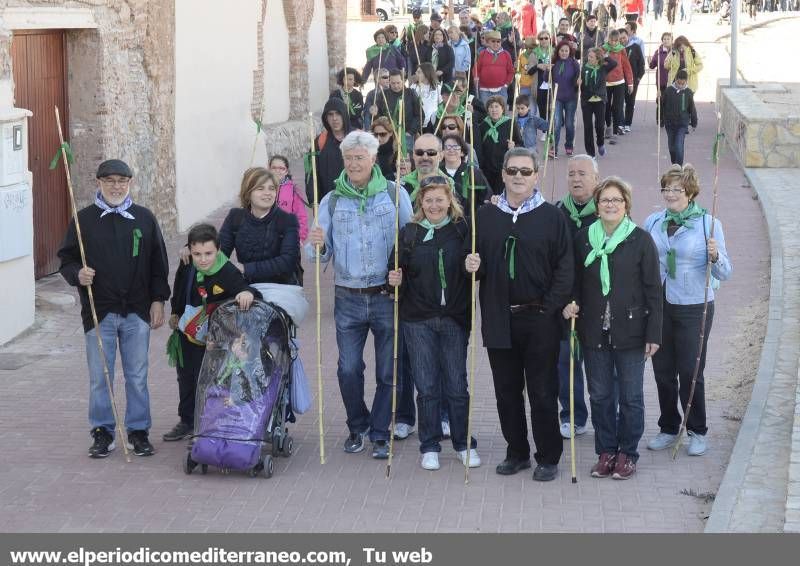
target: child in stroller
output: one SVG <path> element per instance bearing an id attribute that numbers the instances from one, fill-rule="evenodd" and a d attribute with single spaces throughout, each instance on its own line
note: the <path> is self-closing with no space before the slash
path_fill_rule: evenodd
<path id="1" fill-rule="evenodd" d="M 725 24 L 730 22 L 731 10 L 730 2 L 727 0 L 723 0 L 722 4 L 718 12 L 719 17 L 717 23 L 718 25 Z"/>

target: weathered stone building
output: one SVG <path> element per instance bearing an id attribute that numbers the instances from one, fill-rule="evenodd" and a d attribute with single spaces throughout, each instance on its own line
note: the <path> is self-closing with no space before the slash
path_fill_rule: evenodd
<path id="1" fill-rule="evenodd" d="M 336 71 L 344 65 L 346 0 L 0 0 L 0 239 L 29 238 L 16 224 L 32 226 L 33 242 L 19 242 L 10 252 L 0 241 L 0 278 L 15 281 L 14 289 L 0 298 L 0 344 L 17 334 L 33 322 L 34 278 L 57 270 L 55 252 L 70 215 L 62 167 L 52 171 L 47 166 L 59 146 L 53 106 L 59 106 L 66 134 L 77 160 L 71 168 L 78 208 L 90 202 L 95 190 L 94 173 L 99 162 L 112 156 L 126 160 L 135 171 L 133 199 L 155 211 L 166 233 L 183 230 L 237 194 L 242 171 L 253 163 L 263 163 L 268 154 L 279 152 L 296 156 L 308 146 L 308 114 L 323 106 Z"/>

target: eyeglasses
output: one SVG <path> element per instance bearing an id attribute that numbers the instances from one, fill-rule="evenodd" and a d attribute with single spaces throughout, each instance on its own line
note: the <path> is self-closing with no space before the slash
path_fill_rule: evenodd
<path id="1" fill-rule="evenodd" d="M 457 144 L 445 144 L 444 146 L 444 150 L 448 151 L 455 150 L 459 150 L 462 148 Z"/>
<path id="2" fill-rule="evenodd" d="M 599 204 L 604 206 L 613 205 L 620 205 L 625 203 L 625 199 L 620 197 L 616 197 L 612 198 L 602 198 L 598 200 Z"/>
<path id="3" fill-rule="evenodd" d="M 381 132 L 375 131 L 373 133 L 375 136 L 380 138 L 387 137 L 390 135 L 392 135 L 388 132 L 384 131 Z"/>
<path id="4" fill-rule="evenodd" d="M 663 188 L 659 191 L 663 194 L 661 195 L 674 194 L 681 194 L 685 193 L 685 189 L 683 188 Z"/>
<path id="5" fill-rule="evenodd" d="M 384 75 L 386 76 L 380 76 L 380 79 L 385 80 L 387 80 L 391 77 L 388 75 Z"/>
<path id="6" fill-rule="evenodd" d="M 438 155 L 439 154 L 439 150 L 430 149 L 426 150 L 420 149 L 415 149 L 414 151 L 414 155 L 418 156 L 422 156 L 426 155 L 430 157 L 434 157 Z"/>
<path id="7" fill-rule="evenodd" d="M 129 184 L 130 180 L 129 178 L 121 179 L 116 180 L 108 178 L 100 178 L 100 182 L 104 185 L 109 186 L 118 186 L 123 187 Z"/>
<path id="8" fill-rule="evenodd" d="M 549 36 L 542 36 L 537 39 L 541 40 L 548 40 L 550 39 Z"/>
<path id="9" fill-rule="evenodd" d="M 529 177 L 535 173 L 534 169 L 530 168 L 507 167 L 503 170 L 507 175 L 512 177 L 517 175 L 518 173 L 525 177 Z"/>
<path id="10" fill-rule="evenodd" d="M 343 158 L 344 162 L 348 163 L 353 162 L 357 162 L 359 163 L 366 160 L 369 156 L 361 155 L 345 155 Z"/>
<path id="11" fill-rule="evenodd" d="M 443 125 L 442 128 L 448 130 L 458 130 L 458 125 L 456 124 L 445 124 L 447 125 Z"/>
<path id="12" fill-rule="evenodd" d="M 428 176 L 421 181 L 420 186 L 422 188 L 434 185 L 446 185 L 449 187 L 448 179 L 443 176 L 439 175 L 432 176 Z"/>

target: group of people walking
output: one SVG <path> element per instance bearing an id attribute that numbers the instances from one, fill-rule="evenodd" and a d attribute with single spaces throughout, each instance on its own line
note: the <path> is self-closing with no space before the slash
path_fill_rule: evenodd
<path id="1" fill-rule="evenodd" d="M 605 132 L 592 124 L 585 154 L 575 155 L 568 123 L 578 103 L 561 95 L 580 96 L 584 115 L 602 123 L 610 92 L 615 135 L 630 132 L 628 113 L 616 113 L 636 90 L 626 49 L 640 50 L 634 21 L 603 39 L 575 37 L 559 22 L 560 38 L 541 35 L 513 56 L 501 46 L 518 32 L 498 13 L 480 48 L 463 54 L 458 46 L 471 32 L 470 20 L 444 30 L 433 16 L 430 36 L 418 19 L 401 34 L 387 27 L 377 32 L 363 74 L 375 76 L 376 88 L 363 99 L 358 89 L 364 78 L 356 69 L 344 68 L 322 114 L 323 127 L 309 156 L 305 192 L 291 178 L 288 159 L 279 155 L 243 173 L 238 206 L 229 212 L 219 231 L 207 223 L 191 228 L 171 292 L 166 247 L 153 214 L 131 200 L 132 170 L 121 160 L 108 160 L 98 167 L 96 201 L 78 213 L 87 257 L 84 267 L 75 223 L 71 224 L 59 253 L 63 277 L 80 291 L 90 377 L 89 417 L 93 440 L 89 456 L 103 458 L 114 448 L 116 426 L 95 333 L 100 332 L 111 378 L 118 343 L 128 398 L 124 424 L 135 455 L 153 454 L 147 383 L 149 332 L 165 322 L 163 303 L 171 296 L 171 353 L 178 357 L 179 422 L 162 437 L 169 442 L 193 435 L 195 388 L 205 346 L 195 323 L 221 301 L 234 299 L 243 310 L 262 297 L 259 283 L 302 286 L 301 246 L 309 260 L 333 264 L 338 383 L 349 433 L 341 446 L 346 453 L 363 452 L 369 440 L 374 459 L 389 458 L 389 438 L 406 439 L 418 428 L 421 467 L 436 471 L 445 438 L 465 466 L 481 466 L 477 439 L 468 434 L 470 395 L 467 366 L 474 278 L 478 287 L 482 338 L 491 369 L 506 457 L 495 469 L 505 476 L 535 466 L 533 479 L 545 482 L 557 478 L 563 438 L 586 433 L 590 416 L 598 459 L 590 475 L 628 480 L 635 472 L 645 425 L 643 388 L 645 361 L 652 359 L 660 406 L 659 433 L 647 443 L 654 451 L 675 445 L 691 387 L 695 392 L 687 424 L 690 455 L 701 455 L 707 450 L 703 369 L 713 314 L 714 285 L 707 285 L 707 265 L 715 282 L 730 278 L 731 267 L 720 222 L 697 204 L 701 181 L 677 149 L 671 167 L 660 177 L 664 208 L 650 215 L 641 227 L 632 221 L 633 189 L 619 176 L 601 177 L 595 153 L 603 155 Z M 536 132 L 553 130 L 538 113 L 539 94 L 553 86 L 543 99 L 566 128 L 568 194 L 558 203 L 548 203 L 539 189 L 541 171 Z M 649 62 L 667 77 L 661 96 L 664 122 L 686 110 L 700 59 L 688 43 L 665 41 Z M 364 347 L 371 332 L 375 350 L 375 393 L 370 405 L 365 397 Z M 515 67 L 522 58 L 534 76 L 523 95 L 503 81 L 520 80 Z M 575 318 L 579 348 L 570 347 L 568 327 Z M 570 359 L 574 361 L 574 410 L 570 412 Z M 535 448 L 529 443 L 525 394 L 531 407 L 531 432 Z M 599 33 L 590 14 L 581 34 Z M 319 195 L 317 218 L 307 217 L 315 194 Z M 90 315 L 89 288 L 97 306 L 97 322 Z M 394 319 L 394 290 L 399 292 L 399 322 Z M 411 52 L 416 80 L 407 87 Z M 557 158 L 557 140 L 543 158 Z M 392 366 L 395 340 L 398 348 L 397 370 Z M 505 113 L 511 93 L 515 115 Z M 584 367 L 590 404 L 584 398 Z M 694 107 L 687 125 L 696 126 Z M 234 251 L 240 270 L 229 261 Z"/>

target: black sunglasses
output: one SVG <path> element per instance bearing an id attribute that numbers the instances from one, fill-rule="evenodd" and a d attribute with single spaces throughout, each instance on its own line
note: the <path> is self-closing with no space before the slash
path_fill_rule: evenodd
<path id="1" fill-rule="evenodd" d="M 426 150 L 419 149 L 415 149 L 414 151 L 414 155 L 419 156 L 421 156 L 426 155 L 430 157 L 434 157 L 438 155 L 439 154 L 439 150 L 430 149 Z"/>
<path id="2" fill-rule="evenodd" d="M 421 181 L 420 186 L 422 188 L 427 187 L 433 185 L 449 185 L 448 180 L 443 176 L 439 175 L 430 176 L 426 177 Z"/>
<path id="3" fill-rule="evenodd" d="M 528 177 L 534 174 L 535 170 L 531 168 L 505 167 L 504 172 L 509 176 L 515 176 L 519 173 L 524 177 Z"/>
<path id="4" fill-rule="evenodd" d="M 458 129 L 458 125 L 456 124 L 445 124 L 447 125 L 443 125 L 443 129 L 450 130 L 456 130 Z"/>

